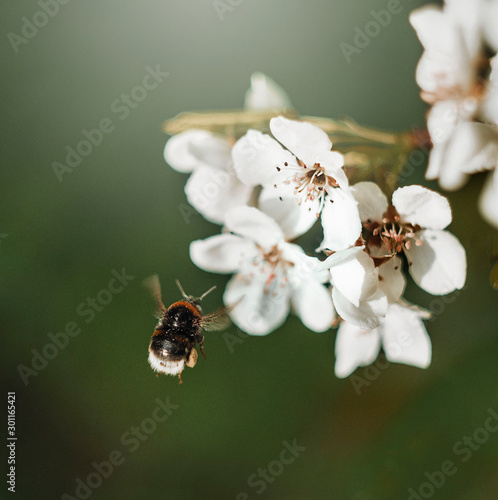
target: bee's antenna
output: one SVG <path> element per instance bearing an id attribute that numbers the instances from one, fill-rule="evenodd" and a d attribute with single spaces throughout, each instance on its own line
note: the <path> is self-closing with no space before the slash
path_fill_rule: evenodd
<path id="1" fill-rule="evenodd" d="M 188 299 L 189 297 L 184 291 L 178 279 L 175 279 L 176 283 L 180 291 L 184 298 Z"/>
<path id="2" fill-rule="evenodd" d="M 212 287 L 207 291 L 200 296 L 197 300 L 201 300 L 206 296 L 217 287 L 215 286 Z"/>

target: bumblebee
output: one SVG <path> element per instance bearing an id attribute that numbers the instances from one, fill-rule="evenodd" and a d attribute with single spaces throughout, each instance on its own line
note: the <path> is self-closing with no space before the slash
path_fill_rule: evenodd
<path id="1" fill-rule="evenodd" d="M 225 329 L 230 323 L 227 307 L 222 307 L 210 314 L 203 315 L 200 303 L 204 297 L 217 287 L 212 287 L 197 298 L 186 294 L 177 279 L 176 283 L 184 299 L 176 302 L 166 308 L 162 301 L 159 279 L 156 274 L 144 281 L 145 286 L 149 289 L 156 303 L 156 317 L 160 318 L 150 341 L 148 361 L 152 368 L 156 372 L 174 376 L 178 375 L 180 385 L 182 381 L 181 375 L 186 365 L 192 369 L 197 362 L 198 354 L 195 348 L 198 343 L 201 354 L 206 358 L 203 348 L 204 337 L 201 330 L 212 331 Z"/>

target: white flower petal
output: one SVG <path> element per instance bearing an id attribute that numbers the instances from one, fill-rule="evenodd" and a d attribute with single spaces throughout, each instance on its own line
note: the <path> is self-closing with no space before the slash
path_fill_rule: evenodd
<path id="1" fill-rule="evenodd" d="M 439 183 L 442 188 L 447 191 L 454 191 L 460 189 L 467 183 L 469 179 L 469 175 L 462 173 L 462 171 L 447 162 L 445 157 L 441 161 L 445 161 L 445 166 L 442 170 L 439 177 Z M 449 149 L 455 144 L 453 140 L 448 146 L 445 151 L 448 156 Z M 431 153 L 429 161 L 432 161 L 433 155 L 437 149 L 435 147 Z"/>
<path id="2" fill-rule="evenodd" d="M 320 166 L 324 168 L 325 174 L 329 176 L 335 177 L 337 171 L 342 169 L 345 163 L 344 158 L 342 154 L 336 151 L 326 150 L 324 151 L 318 150 L 316 154 L 316 158 L 315 162 L 320 164 Z"/>
<path id="3" fill-rule="evenodd" d="M 445 9 L 455 25 L 460 32 L 464 42 L 465 53 L 469 55 L 472 59 L 478 55 L 482 47 L 482 15 L 485 14 L 484 7 L 488 2 L 488 0 L 474 0 L 470 2 L 466 0 L 446 0 L 446 5 Z"/>
<path id="4" fill-rule="evenodd" d="M 317 126 L 307 122 L 300 122 L 287 119 L 283 117 L 277 117 L 270 120 L 270 129 L 275 138 L 281 143 L 308 167 L 312 167 L 315 164 L 317 155 L 331 150 L 332 144 L 327 134 Z"/>
<path id="5" fill-rule="evenodd" d="M 451 209 L 447 198 L 434 191 L 418 185 L 411 185 L 405 187 L 399 188 L 394 192 L 392 198 L 393 204 L 400 216 L 402 221 L 406 222 L 426 228 L 437 229 L 443 229 L 451 223 L 452 217 Z"/>
<path id="6" fill-rule="evenodd" d="M 353 195 L 358 204 L 358 210 L 361 221 L 382 221 L 383 216 L 388 207 L 388 203 L 387 198 L 378 185 L 372 182 L 359 182 L 350 188 Z"/>
<path id="7" fill-rule="evenodd" d="M 476 77 L 473 63 L 478 54 L 481 45 L 479 19 L 479 1 L 451 0 L 446 2 L 444 11 L 434 6 L 428 6 L 418 9 L 411 13 L 410 20 L 426 50 L 423 55 L 417 68 L 417 82 L 425 92 L 436 92 L 441 89 L 446 89 L 450 92 L 455 93 L 455 89 L 469 93 L 472 82 Z"/>
<path id="8" fill-rule="evenodd" d="M 322 262 L 315 257 L 308 256 L 298 244 L 284 242 L 279 246 L 282 260 L 293 264 L 292 268 L 288 270 L 288 278 L 289 284 L 295 287 L 301 286 L 302 282 L 312 279 L 321 283 L 329 282 L 330 276 L 330 272 L 322 267 Z"/>
<path id="9" fill-rule="evenodd" d="M 411 245 L 409 250 L 405 250 L 409 263 L 410 273 L 416 283 L 427 292 L 436 295 L 444 295 L 461 288 L 465 285 L 467 264 L 465 250 L 458 239 L 452 234 L 446 231 L 428 229 L 415 233 L 415 238 L 421 241 L 422 245 Z"/>
<path id="10" fill-rule="evenodd" d="M 210 272 L 231 274 L 239 270 L 244 261 L 252 258 L 257 253 L 257 249 L 253 243 L 238 236 L 230 234 L 221 234 L 202 240 L 195 240 L 190 245 L 190 257 L 193 263 L 200 268 Z"/>
<path id="11" fill-rule="evenodd" d="M 214 140 L 217 144 L 220 140 L 207 131 L 192 129 L 173 136 L 167 142 L 164 151 L 164 157 L 167 163 L 174 169 L 180 172 L 188 173 L 194 170 L 201 162 L 197 154 L 197 150 L 193 151 L 193 145 Z"/>
<path id="12" fill-rule="evenodd" d="M 386 295 L 390 303 L 398 301 L 403 294 L 406 286 L 406 280 L 403 274 L 402 267 L 402 262 L 400 258 L 396 256 L 394 256 L 386 262 L 379 266 L 378 270 L 379 280 L 379 287 Z"/>
<path id="13" fill-rule="evenodd" d="M 329 269 L 333 266 L 348 262 L 352 259 L 356 258 L 356 254 L 363 252 L 366 246 L 356 246 L 347 249 L 335 252 L 329 256 L 323 261 L 321 261 L 320 266 L 321 269 Z"/>
<path id="14" fill-rule="evenodd" d="M 427 127 L 434 147 L 441 146 L 445 146 L 448 141 L 451 137 L 454 130 L 460 121 L 460 102 L 453 99 L 436 102 L 429 112 L 427 118 Z M 426 176 L 431 179 L 439 177 L 439 169 L 432 167 L 434 171 L 428 171 Z"/>
<path id="15" fill-rule="evenodd" d="M 447 162 L 447 155 L 452 155 L 451 149 L 460 147 L 452 140 L 454 132 L 458 124 L 472 117 L 476 110 L 476 101 L 467 99 L 463 102 L 454 100 L 447 100 L 438 102 L 429 110 L 427 125 L 433 144 L 433 148 L 430 154 L 426 178 L 430 180 L 439 178 L 442 187 L 447 190 L 456 190 L 461 188 L 468 180 L 468 175 L 463 173 L 453 165 Z"/>
<path id="16" fill-rule="evenodd" d="M 330 328 L 334 319 L 335 313 L 330 293 L 328 289 L 317 281 L 313 279 L 308 279 L 300 283 L 302 284 L 294 289 L 292 296 L 292 305 L 295 312 L 306 327 L 316 332 L 324 332 Z"/>
<path id="17" fill-rule="evenodd" d="M 260 72 L 256 72 L 251 75 L 251 88 L 246 92 L 245 101 L 245 108 L 251 110 L 278 109 L 288 109 L 292 108 L 289 96 L 283 89 L 268 76 Z"/>
<path id="18" fill-rule="evenodd" d="M 380 335 L 378 329 L 366 330 L 358 327 L 347 322 L 342 322 L 338 330 L 335 345 L 335 353 L 336 357 L 335 368 L 335 373 L 338 378 L 345 378 L 354 372 L 357 367 L 369 365 L 374 362 L 378 355 L 380 350 Z"/>
<path id="19" fill-rule="evenodd" d="M 485 11 L 483 18 L 485 34 L 487 38 L 487 42 L 493 47 L 495 51 L 498 51 L 498 32 L 496 28 L 498 21 L 498 0 L 490 0 L 488 3 L 487 11 Z"/>
<path id="20" fill-rule="evenodd" d="M 246 277 L 241 275 L 236 275 L 228 283 L 223 297 L 223 301 L 227 307 L 234 307 L 230 312 L 230 316 L 233 322 L 240 328 L 247 333 L 254 335 L 265 335 L 270 333 L 276 329 L 284 323 L 290 311 L 290 288 L 283 289 L 280 294 L 274 295 L 270 293 L 264 294 L 264 280 L 257 278 L 250 280 Z"/>
<path id="21" fill-rule="evenodd" d="M 376 291 L 378 283 L 378 276 L 373 261 L 366 252 L 352 252 L 345 254 L 346 258 L 335 263 L 330 267 L 331 281 L 332 285 L 336 288 L 351 302 L 357 307 L 362 300 L 368 299 Z"/>
<path id="22" fill-rule="evenodd" d="M 189 149 L 194 158 L 196 158 L 200 166 L 204 165 L 213 168 L 217 168 L 225 170 L 231 162 L 231 146 L 229 142 L 226 138 L 217 136 L 213 134 L 209 134 L 202 138 L 200 137 L 190 140 Z"/>
<path id="23" fill-rule="evenodd" d="M 242 184 L 235 175 L 223 170 L 219 170 L 208 167 L 200 166 L 191 175 L 185 186 L 185 193 L 190 204 L 209 221 L 221 225 L 227 212 L 234 207 L 248 204 L 254 188 Z"/>
<path id="24" fill-rule="evenodd" d="M 351 302 L 335 287 L 332 288 L 332 297 L 335 308 L 338 314 L 345 320 L 361 328 L 370 330 L 379 326 L 382 322 L 387 312 L 388 302 L 386 295 L 379 289 L 369 300 L 361 301 L 357 307 Z"/>
<path id="25" fill-rule="evenodd" d="M 413 12 L 409 18 L 415 28 L 425 50 L 417 66 L 416 75 L 416 80 L 418 84 L 425 92 L 432 93 L 436 92 L 441 88 L 452 90 L 459 84 L 466 89 L 472 74 L 469 55 L 464 46 L 464 41 L 461 32 L 447 16 L 435 7 L 427 6 Z"/>
<path id="26" fill-rule="evenodd" d="M 274 184 L 280 182 L 285 179 L 286 174 L 283 170 L 284 163 L 286 162 L 290 165 L 296 165 L 296 160 L 291 154 L 280 146 L 280 144 L 267 134 L 251 129 L 236 142 L 232 150 L 233 169 L 240 180 L 245 184 L 250 186 Z"/>
<path id="27" fill-rule="evenodd" d="M 234 233 L 249 239 L 260 245 L 264 248 L 269 248 L 285 239 L 282 231 L 274 219 L 253 207 L 242 206 L 234 208 L 227 213 L 225 217 L 225 228 Z"/>
<path id="28" fill-rule="evenodd" d="M 498 56 L 496 55 L 489 60 L 491 68 L 490 74 L 487 82 L 486 83 L 486 94 L 481 105 L 481 112 L 483 120 L 481 121 L 490 122 L 493 124 L 498 125 Z M 498 22 L 498 0 L 494 0 L 496 7 L 495 13 L 497 17 L 494 23 Z M 498 33 L 496 36 L 498 42 Z"/>
<path id="29" fill-rule="evenodd" d="M 259 206 L 260 210 L 275 219 L 281 228 L 287 240 L 293 239 L 307 232 L 318 220 L 317 215 L 319 212 L 319 200 L 315 198 L 313 201 L 303 200 L 299 206 L 296 202 L 295 190 L 293 186 L 280 183 L 276 186 L 268 186 L 262 189 L 259 199 Z"/>
<path id="30" fill-rule="evenodd" d="M 322 212 L 321 220 L 323 229 L 324 237 L 321 247 L 335 251 L 345 249 L 355 244 L 355 243 L 360 236 L 362 227 L 356 202 L 352 197 L 347 195 L 340 189 L 336 188 L 331 191 L 326 200 Z"/>
<path id="31" fill-rule="evenodd" d="M 383 348 L 389 361 L 406 364 L 422 368 L 428 367 L 431 361 L 431 356 L 432 350 L 430 338 L 420 317 L 415 311 L 397 304 L 392 304 L 389 308 L 388 312 L 380 329 L 381 331 Z"/>
<path id="32" fill-rule="evenodd" d="M 409 16 L 409 21 L 415 30 L 420 41 L 426 50 L 432 50 L 451 51 L 454 46 L 454 41 L 446 18 L 440 7 L 433 5 L 427 5 L 412 11 Z"/>
<path id="33" fill-rule="evenodd" d="M 469 122 L 463 122 L 456 128 L 453 139 L 455 146 L 447 156 L 447 161 L 460 171 L 468 173 L 473 173 L 491 169 L 496 167 L 498 162 L 498 132 L 488 124 Z"/>
<path id="34" fill-rule="evenodd" d="M 494 172 L 489 174 L 486 180 L 481 194 L 479 200 L 479 208 L 482 215 L 485 220 L 494 227 L 498 228 L 498 170 L 495 169 Z"/>

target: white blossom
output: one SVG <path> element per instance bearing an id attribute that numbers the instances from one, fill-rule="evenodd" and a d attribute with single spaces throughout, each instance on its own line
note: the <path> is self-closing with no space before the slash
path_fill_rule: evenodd
<path id="1" fill-rule="evenodd" d="M 265 335 L 273 331 L 283 324 L 292 308 L 308 328 L 315 331 L 324 331 L 330 328 L 334 319 L 334 311 L 329 291 L 324 284 L 329 276 L 327 271 L 318 269 L 319 262 L 317 258 L 307 256 L 299 245 L 286 242 L 284 233 L 272 218 L 253 207 L 236 207 L 226 214 L 223 234 L 192 242 L 190 248 L 191 259 L 199 267 L 207 271 L 234 275 L 229 282 L 224 294 L 224 302 L 230 309 L 230 315 L 235 324 L 248 333 L 256 335 Z"/>
<path id="2" fill-rule="evenodd" d="M 455 132 L 462 123 L 473 121 L 477 115 L 485 89 L 480 73 L 482 63 L 486 64 L 482 51 L 482 17 L 485 0 L 447 0 L 443 8 L 431 5 L 419 8 L 411 13 L 410 20 L 425 50 L 418 64 L 416 78 L 422 90 L 422 98 L 433 105 L 428 116 L 427 125 L 433 144 L 426 175 L 427 179 L 438 179 L 442 187 L 449 190 L 461 188 L 469 176 L 459 169 L 450 161 L 450 157 L 455 155 L 453 149 L 459 145 L 454 138 Z"/>
<path id="3" fill-rule="evenodd" d="M 425 315 L 412 308 L 395 303 L 390 305 L 383 323 L 377 328 L 370 330 L 366 330 L 346 322 L 342 323 L 338 330 L 335 347 L 336 360 L 335 367 L 335 373 L 339 378 L 348 377 L 357 367 L 371 364 L 377 357 L 382 345 L 387 359 L 392 362 L 407 364 L 422 368 L 427 368 L 431 361 L 431 345 L 430 338 L 422 321 Z"/>
<path id="4" fill-rule="evenodd" d="M 447 294 L 464 286 L 466 275 L 466 255 L 463 247 L 457 238 L 445 229 L 452 221 L 452 213 L 447 199 L 438 193 L 421 186 L 413 185 L 399 188 L 393 193 L 391 206 L 378 186 L 371 182 L 359 182 L 350 189 L 358 202 L 358 208 L 364 229 L 363 236 L 367 241 L 367 248 L 373 257 L 386 258 L 396 254 L 404 253 L 408 261 L 410 274 L 416 283 L 427 292 L 436 295 Z"/>
<path id="5" fill-rule="evenodd" d="M 431 342 L 422 320 L 430 317 L 427 312 L 417 307 L 406 303 L 401 298 L 406 285 L 406 281 L 401 270 L 401 258 L 394 256 L 379 267 L 379 287 L 385 294 L 389 302 L 386 315 L 382 323 L 377 328 L 366 328 L 344 321 L 340 324 L 336 339 L 335 351 L 336 357 L 335 372 L 338 377 L 347 377 L 359 366 L 365 366 L 371 364 L 377 357 L 382 346 L 389 361 L 407 364 L 419 367 L 425 368 L 430 364 L 431 356 Z"/>
<path id="6" fill-rule="evenodd" d="M 348 248 L 356 242 L 361 230 L 361 226 L 355 201 L 349 193 L 348 180 L 343 170 L 344 160 L 341 154 L 331 150 L 332 146 L 327 134 L 319 128 L 309 123 L 290 120 L 280 117 L 271 119 L 270 129 L 276 140 L 268 135 L 255 130 L 249 130 L 235 145 L 232 152 L 235 171 L 242 182 L 249 186 L 263 186 L 259 199 L 259 208 L 277 220 L 288 238 L 293 238 L 307 232 L 321 214 L 324 236 L 322 247 L 332 250 L 340 250 Z M 279 142 L 287 148 L 283 148 Z"/>

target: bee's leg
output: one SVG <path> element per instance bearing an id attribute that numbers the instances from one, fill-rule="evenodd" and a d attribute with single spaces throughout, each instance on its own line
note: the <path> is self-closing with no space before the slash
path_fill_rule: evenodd
<path id="1" fill-rule="evenodd" d="M 179 384 L 180 384 L 184 383 L 182 381 L 181 374 L 182 376 L 182 371 L 180 371 L 178 375 L 179 380 Z"/>
<path id="2" fill-rule="evenodd" d="M 207 359 L 207 357 L 205 353 L 204 354 L 203 345 L 204 344 L 200 343 L 199 346 L 200 351 L 204 358 Z"/>

